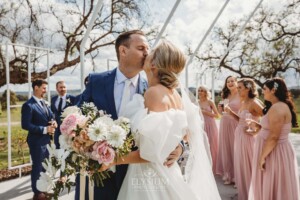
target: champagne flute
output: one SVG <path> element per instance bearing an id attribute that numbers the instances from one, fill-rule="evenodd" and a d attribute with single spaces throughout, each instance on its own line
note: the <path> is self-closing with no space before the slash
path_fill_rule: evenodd
<path id="1" fill-rule="evenodd" d="M 252 118 L 252 114 L 250 113 L 246 113 L 245 118 L 245 120 L 248 126 L 248 129 L 245 131 L 249 133 L 254 131 L 252 129 L 250 126 Z"/>
<path id="2" fill-rule="evenodd" d="M 218 104 L 221 108 L 223 114 L 224 108 L 224 101 L 222 100 L 221 101 L 220 100 Z"/>
<path id="3" fill-rule="evenodd" d="M 227 107 L 229 103 L 229 99 L 224 99 L 223 102 L 223 114 L 227 113 L 226 112 L 224 109 L 226 108 L 224 107 Z"/>
<path id="4" fill-rule="evenodd" d="M 54 118 L 51 118 L 48 122 L 48 126 L 54 127 L 55 122 Z M 53 143 L 53 137 L 54 133 L 48 133 L 50 136 L 50 142 Z"/>
<path id="5" fill-rule="evenodd" d="M 54 126 L 55 121 L 54 118 L 51 118 L 48 122 L 49 127 L 50 126 Z"/>

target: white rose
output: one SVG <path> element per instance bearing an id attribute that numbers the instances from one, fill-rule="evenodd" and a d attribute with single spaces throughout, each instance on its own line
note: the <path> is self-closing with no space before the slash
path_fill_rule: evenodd
<path id="1" fill-rule="evenodd" d="M 66 108 L 65 108 L 61 116 L 62 117 L 64 118 L 70 114 L 81 114 L 80 108 L 76 106 L 70 106 Z"/>

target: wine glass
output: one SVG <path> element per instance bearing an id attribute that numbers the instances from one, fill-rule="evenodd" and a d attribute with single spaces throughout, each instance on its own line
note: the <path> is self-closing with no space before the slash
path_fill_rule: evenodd
<path id="1" fill-rule="evenodd" d="M 55 121 L 54 118 L 51 118 L 48 122 L 48 126 L 54 126 Z"/>
<path id="2" fill-rule="evenodd" d="M 223 114 L 224 108 L 224 101 L 222 100 L 221 101 L 220 100 L 218 104 L 221 108 Z"/>
<path id="3" fill-rule="evenodd" d="M 229 99 L 224 99 L 223 101 L 223 114 L 227 112 L 225 111 L 224 110 L 228 105 L 229 103 Z"/>
<path id="4" fill-rule="evenodd" d="M 248 132 L 253 132 L 252 128 L 250 126 L 252 118 L 252 114 L 250 113 L 246 113 L 245 118 L 245 120 L 248 126 L 248 129 L 245 131 L 247 132 L 250 133 Z"/>

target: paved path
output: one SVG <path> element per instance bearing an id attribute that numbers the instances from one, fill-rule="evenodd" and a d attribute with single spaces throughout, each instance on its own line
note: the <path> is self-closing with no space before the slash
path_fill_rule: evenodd
<path id="1" fill-rule="evenodd" d="M 0 200 L 28 200 L 32 199 L 33 195 L 30 185 L 30 176 L 27 176 L 20 178 L 3 182 L 0 182 Z M 237 200 L 237 193 L 236 189 L 234 189 L 232 185 L 223 185 L 222 180 L 218 177 L 216 177 L 216 179 L 219 191 L 222 198 L 222 200 Z M 300 173 L 300 134 L 290 134 L 290 139 L 292 142 L 296 151 L 298 161 L 299 171 Z M 73 189 L 70 193 L 70 194 L 65 193 L 58 199 L 61 200 L 73 200 L 74 198 L 74 191 Z"/>

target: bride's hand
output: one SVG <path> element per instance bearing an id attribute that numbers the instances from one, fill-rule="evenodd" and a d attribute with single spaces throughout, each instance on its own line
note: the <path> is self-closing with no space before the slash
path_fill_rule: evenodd
<path id="1" fill-rule="evenodd" d="M 182 156 L 183 149 L 181 145 L 178 145 L 174 151 L 172 152 L 171 153 L 168 157 L 164 163 L 165 166 L 170 167 L 176 162 L 177 162 L 177 161 L 180 156 L 181 154 Z"/>
<path id="2" fill-rule="evenodd" d="M 102 164 L 101 168 L 97 171 L 101 172 L 106 171 L 108 169 L 117 164 L 115 163 L 117 162 L 114 162 L 107 165 L 105 164 Z"/>

